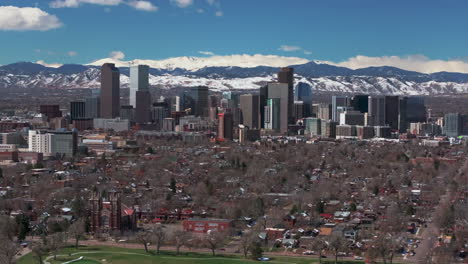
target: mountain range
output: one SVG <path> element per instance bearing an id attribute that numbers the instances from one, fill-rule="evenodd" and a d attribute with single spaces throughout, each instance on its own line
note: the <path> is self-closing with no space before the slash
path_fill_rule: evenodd
<path id="1" fill-rule="evenodd" d="M 138 60 L 130 62 L 124 62 L 113 59 L 103 59 L 87 65 L 71 64 L 66 64 L 56 68 L 29 62 L 21 62 L 0 66 L 0 89 L 7 87 L 30 88 L 61 88 L 65 89 L 78 88 L 100 88 L 100 78 L 99 65 L 105 62 L 116 63 L 121 73 L 121 88 L 129 87 L 129 64 L 148 64 L 150 68 L 150 85 L 168 89 L 176 87 L 189 87 L 205 85 L 217 91 L 227 90 L 256 89 L 268 82 L 274 81 L 279 67 L 289 62 L 300 62 L 289 66 L 294 68 L 296 84 L 302 82 L 310 85 L 313 90 L 323 92 L 340 92 L 382 94 L 420 95 L 455 94 L 468 92 L 468 74 L 460 73 L 441 72 L 428 74 L 405 70 L 393 67 L 372 67 L 352 70 L 344 67 L 339 67 L 316 61 L 305 62 L 299 58 L 293 58 L 286 60 L 282 57 L 271 56 L 263 67 L 260 60 L 248 60 L 248 58 L 234 58 L 234 63 L 230 63 L 223 56 L 223 61 L 203 58 L 185 57 L 175 58 L 163 61 Z"/>

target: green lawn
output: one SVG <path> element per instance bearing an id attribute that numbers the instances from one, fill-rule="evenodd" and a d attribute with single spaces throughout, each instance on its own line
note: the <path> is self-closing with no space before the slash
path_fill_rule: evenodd
<path id="1" fill-rule="evenodd" d="M 134 249 L 129 249 L 106 247 L 94 247 L 81 247 L 77 250 L 73 248 L 66 248 L 60 251 L 57 260 L 48 259 L 49 263 L 56 264 L 79 258 L 83 255 L 83 259 L 73 263 L 80 264 L 105 264 L 109 263 L 116 264 L 232 264 L 255 263 L 261 262 L 240 258 L 239 256 L 225 255 L 221 255 L 214 257 L 208 254 L 188 253 L 184 253 L 179 256 L 175 256 L 173 252 L 163 252 L 159 255 L 145 253 L 144 250 Z M 270 261 L 264 263 L 281 264 L 291 263 L 304 264 L 318 263 L 318 260 L 308 257 L 274 257 Z M 30 253 L 19 260 L 17 264 L 28 264 L 39 263 Z M 349 262 L 354 264 L 358 264 L 361 262 Z"/>

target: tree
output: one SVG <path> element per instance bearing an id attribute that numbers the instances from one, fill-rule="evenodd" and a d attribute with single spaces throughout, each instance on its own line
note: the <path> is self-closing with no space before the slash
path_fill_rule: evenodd
<path id="1" fill-rule="evenodd" d="M 216 252 L 216 250 L 223 246 L 225 241 L 226 236 L 224 233 L 215 231 L 211 231 L 204 236 L 203 241 L 203 242 L 205 246 L 206 247 L 212 251 L 212 255 L 215 256 Z"/>
<path id="2" fill-rule="evenodd" d="M 327 247 L 327 242 L 322 239 L 318 237 L 317 237 L 311 242 L 310 246 L 312 250 L 317 252 L 319 257 L 319 263 L 322 263 L 322 257 L 323 252 Z"/>
<path id="3" fill-rule="evenodd" d="M 3 237 L 13 241 L 14 237 L 15 236 L 17 231 L 18 231 L 17 224 L 13 219 L 7 216 L 2 216 L 4 215 L 0 216 L 0 237 Z"/>
<path id="4" fill-rule="evenodd" d="M 252 247 L 253 244 L 258 241 L 258 234 L 255 232 L 249 232 L 251 233 L 246 233 L 242 235 L 240 242 L 240 245 L 245 258 L 247 258 L 249 251 L 251 251 Z"/>
<path id="5" fill-rule="evenodd" d="M 250 248 L 251 256 L 253 260 L 257 260 L 263 256 L 263 250 L 259 241 L 254 241 L 253 243 L 252 241 Z"/>
<path id="6" fill-rule="evenodd" d="M 138 232 L 136 235 L 136 241 L 144 245 L 145 252 L 149 253 L 148 252 L 148 244 L 151 242 L 152 238 L 152 233 L 148 231 L 144 230 L 146 231 Z"/>
<path id="7" fill-rule="evenodd" d="M 5 237 L 0 237 L 0 263 L 11 264 L 15 263 L 15 258 L 16 254 L 20 251 L 20 248 L 17 243 L 13 242 L 13 241 L 8 239 Z"/>
<path id="8" fill-rule="evenodd" d="M 49 249 L 45 243 L 43 242 L 34 242 L 32 246 L 32 251 L 33 255 L 37 258 L 40 264 L 41 264 L 45 263 L 43 261 L 44 256 L 45 256 L 49 253 Z"/>
<path id="9" fill-rule="evenodd" d="M 4 169 L 0 168 L 0 178 L 3 178 L 3 170 Z"/>
<path id="10" fill-rule="evenodd" d="M 172 193 L 176 193 L 176 180 L 173 178 L 171 178 L 170 183 L 170 188 L 172 192 Z"/>
<path id="11" fill-rule="evenodd" d="M 80 218 L 85 217 L 87 212 L 86 209 L 86 203 L 83 197 L 77 196 L 72 200 L 72 202 L 71 209 L 75 216 L 75 217 Z"/>
<path id="12" fill-rule="evenodd" d="M 75 248 L 78 249 L 79 244 L 79 240 L 84 236 L 85 232 L 85 222 L 83 218 L 80 218 L 69 227 L 68 232 L 69 236 L 75 240 Z"/>
<path id="13" fill-rule="evenodd" d="M 385 234 L 387 235 L 382 235 L 377 237 L 372 243 L 369 248 L 368 253 L 369 258 L 374 259 L 381 258 L 384 264 L 389 263 L 391 264 L 393 262 L 393 258 L 396 251 L 397 251 L 401 244 L 389 234 Z"/>
<path id="14" fill-rule="evenodd" d="M 18 240 L 20 241 L 24 240 L 29 232 L 31 231 L 30 226 L 30 220 L 28 216 L 22 214 L 22 215 L 17 216 L 16 221 L 19 229 L 18 232 Z"/>
<path id="15" fill-rule="evenodd" d="M 165 231 L 161 225 L 159 225 L 153 227 L 151 232 L 152 234 L 152 240 L 156 246 L 156 252 L 158 256 L 160 253 L 160 249 L 166 238 L 166 233 Z"/>
<path id="16" fill-rule="evenodd" d="M 54 256 L 54 260 L 56 260 L 56 257 L 59 250 L 65 246 L 65 243 L 67 239 L 65 233 L 61 232 L 50 235 L 50 236 L 47 237 L 47 243 L 48 251 L 50 251 Z"/>
<path id="17" fill-rule="evenodd" d="M 173 232 L 171 236 L 172 236 L 172 241 L 173 239 L 176 249 L 176 255 L 179 255 L 180 253 L 180 248 L 183 246 L 188 244 L 192 237 L 190 233 L 184 231 L 178 230 L 174 232 Z"/>
<path id="18" fill-rule="evenodd" d="M 330 237 L 328 245 L 329 249 L 331 249 L 335 257 L 335 264 L 339 263 L 338 262 L 338 258 L 339 252 L 340 252 L 347 249 L 346 246 L 346 241 L 343 236 L 336 234 L 335 234 Z"/>

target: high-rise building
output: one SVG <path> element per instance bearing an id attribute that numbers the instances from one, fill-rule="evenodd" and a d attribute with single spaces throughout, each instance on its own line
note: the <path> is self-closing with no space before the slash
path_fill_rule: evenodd
<path id="1" fill-rule="evenodd" d="M 407 122 L 409 123 L 422 122 L 426 122 L 427 120 L 427 112 L 426 110 L 424 97 L 407 97 Z"/>
<path id="2" fill-rule="evenodd" d="M 287 103 L 285 104 L 287 107 L 287 124 L 293 124 L 295 120 L 294 119 L 293 113 L 294 95 L 294 70 L 293 68 L 285 67 L 286 68 L 281 68 L 281 69 L 278 73 L 278 82 L 280 83 L 287 84 Z M 270 96 L 270 91 L 268 92 L 270 97 L 271 98 L 275 98 Z M 287 132 L 287 128 L 286 131 L 284 132 Z"/>
<path id="3" fill-rule="evenodd" d="M 305 133 L 311 136 L 320 136 L 322 135 L 321 128 L 322 130 L 321 119 L 317 118 L 312 118 L 308 117 L 310 118 L 305 118 Z"/>
<path id="4" fill-rule="evenodd" d="M 368 105 L 368 99 L 369 95 L 356 95 L 352 97 L 351 102 L 351 106 L 355 109 L 353 110 L 359 111 L 362 113 L 367 113 L 368 111 L 369 106 Z"/>
<path id="5" fill-rule="evenodd" d="M 260 105 L 259 107 L 260 100 L 258 95 L 246 94 L 240 96 L 240 108 L 242 111 L 242 123 L 250 129 L 259 129 L 260 127 Z"/>
<path id="6" fill-rule="evenodd" d="M 462 134 L 462 116 L 458 113 L 449 113 L 445 115 L 445 123 L 444 132 L 446 136 L 451 137 L 456 137 Z"/>
<path id="7" fill-rule="evenodd" d="M 109 63 L 105 63 L 101 68 L 101 86 L 100 105 L 101 109 L 100 113 L 102 118 L 114 118 L 119 117 L 120 111 L 120 74 L 119 69 L 115 67 L 115 64 Z"/>
<path id="8" fill-rule="evenodd" d="M 365 114 L 358 111 L 354 111 L 353 110 L 349 111 L 346 111 L 340 114 L 340 120 L 339 124 L 342 125 L 353 125 L 364 126 L 365 122 Z"/>
<path id="9" fill-rule="evenodd" d="M 295 101 L 302 101 L 303 103 L 303 112 L 302 116 L 307 117 L 311 116 L 312 112 L 312 87 L 308 84 L 300 81 L 296 87 L 296 90 L 294 91 L 295 95 L 294 94 Z"/>
<path id="10" fill-rule="evenodd" d="M 184 110 L 190 109 L 192 115 L 197 116 L 207 116 L 208 112 L 208 96 L 209 90 L 208 92 L 208 87 L 204 86 L 199 86 L 197 87 L 193 87 L 188 90 L 184 90 L 182 98 L 182 103 Z"/>
<path id="11" fill-rule="evenodd" d="M 70 102 L 70 112 L 71 120 L 77 120 L 86 118 L 86 106 L 85 102 L 80 101 Z"/>
<path id="12" fill-rule="evenodd" d="M 337 122 L 339 121 L 339 114 L 337 111 L 339 106 L 340 107 L 348 107 L 349 103 L 349 101 L 348 97 L 344 96 L 332 96 L 332 121 Z"/>
<path id="13" fill-rule="evenodd" d="M 58 117 L 62 117 L 62 113 L 60 110 L 60 106 L 58 105 L 40 105 L 40 110 L 39 112 L 44 115 L 49 119 L 55 118 Z"/>
<path id="14" fill-rule="evenodd" d="M 165 131 L 174 131 L 175 129 L 175 119 L 173 118 L 165 118 L 163 121 L 163 125 L 162 130 Z"/>
<path id="15" fill-rule="evenodd" d="M 304 116 L 305 111 L 305 107 L 306 107 L 304 102 L 302 101 L 294 101 L 293 114 L 294 117 L 296 121 L 303 118 Z"/>
<path id="16" fill-rule="evenodd" d="M 125 120 L 129 120 L 130 122 L 134 122 L 135 120 L 135 109 L 130 105 L 122 105 L 120 110 L 120 114 L 119 115 L 121 119 Z"/>
<path id="17" fill-rule="evenodd" d="M 85 99 L 85 108 L 86 118 L 90 119 L 97 118 L 100 116 L 100 97 L 98 96 L 93 96 Z"/>
<path id="18" fill-rule="evenodd" d="M 398 125 L 398 129 L 400 133 L 406 133 L 408 128 L 407 115 L 407 98 L 405 97 L 399 99 L 399 108 Z"/>
<path id="19" fill-rule="evenodd" d="M 264 128 L 269 130 L 273 130 L 277 132 L 280 132 L 281 128 L 280 119 L 281 119 L 281 115 L 280 113 L 281 109 L 281 105 L 280 103 L 281 99 L 277 98 L 273 98 L 275 99 L 269 99 L 267 100 L 267 104 L 264 109 L 265 122 L 264 127 Z"/>
<path id="20" fill-rule="evenodd" d="M 268 99 L 279 99 L 280 105 L 280 109 L 279 128 L 279 132 L 284 133 L 288 133 L 288 127 L 289 121 L 292 116 L 292 108 L 293 104 L 289 105 L 290 100 L 289 96 L 290 94 L 289 83 L 268 83 Z"/>
<path id="21" fill-rule="evenodd" d="M 233 138 L 233 123 L 232 114 L 230 113 L 221 113 L 219 114 L 218 115 L 218 138 L 224 140 L 224 139 L 228 139 L 232 140 Z"/>
<path id="22" fill-rule="evenodd" d="M 368 101 L 369 101 L 368 106 L 369 104 L 368 119 L 368 124 L 371 126 L 384 126 L 385 124 L 385 97 L 377 96 L 369 96 Z"/>
<path id="23" fill-rule="evenodd" d="M 259 106 L 260 110 L 260 122 L 261 128 L 266 128 L 264 127 L 265 123 L 265 112 L 264 110 L 267 105 L 268 93 L 268 86 L 261 86 L 259 90 L 259 98 L 260 102 Z"/>
<path id="24" fill-rule="evenodd" d="M 148 91 L 149 89 L 149 66 L 145 65 L 136 65 L 130 67 L 130 78 L 129 101 L 129 105 L 133 106 L 135 109 L 137 106 L 137 91 Z"/>
<path id="25" fill-rule="evenodd" d="M 385 124 L 389 125 L 390 126 L 392 130 L 399 130 L 399 125 L 400 103 L 399 105 L 400 100 L 398 96 L 385 96 Z"/>
<path id="26" fill-rule="evenodd" d="M 161 105 L 156 105 L 152 107 L 152 119 L 154 124 L 156 128 L 156 130 L 162 130 L 163 128 L 163 120 L 168 117 L 169 117 L 169 114 L 167 106 L 160 104 Z"/>
<path id="27" fill-rule="evenodd" d="M 321 136 L 325 138 L 335 138 L 336 136 L 336 129 L 337 123 L 330 120 L 326 121 L 322 120 L 321 123 Z"/>
<path id="28" fill-rule="evenodd" d="M 136 100 L 135 117 L 135 121 L 140 124 L 151 122 L 151 95 L 149 91 L 150 90 L 142 90 L 136 92 Z"/>
<path id="29" fill-rule="evenodd" d="M 332 120 L 332 104 L 322 104 L 324 103 L 318 105 L 317 119 L 318 118 L 319 118 L 326 121 L 331 120 Z"/>
<path id="30" fill-rule="evenodd" d="M 28 141 L 29 151 L 34 152 L 42 153 L 47 156 L 56 155 L 63 155 L 72 156 L 76 153 L 77 147 L 77 136 L 76 132 L 43 131 L 35 130 L 30 130 L 28 133 Z"/>
<path id="31" fill-rule="evenodd" d="M 175 96 L 171 98 L 171 112 L 177 112 L 181 111 L 181 100 L 180 96 Z"/>
<path id="32" fill-rule="evenodd" d="M 192 94 L 195 94 L 196 101 L 195 114 L 197 116 L 207 116 L 208 112 L 208 99 L 209 91 L 208 87 L 204 86 L 199 86 L 201 87 L 192 88 Z"/>

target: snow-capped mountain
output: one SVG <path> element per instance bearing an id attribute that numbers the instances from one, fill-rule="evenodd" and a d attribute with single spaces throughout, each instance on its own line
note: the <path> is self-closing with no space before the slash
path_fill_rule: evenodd
<path id="1" fill-rule="evenodd" d="M 113 63 L 118 67 L 128 67 L 131 65 L 145 64 L 155 69 L 163 69 L 167 70 L 182 69 L 190 71 L 196 71 L 208 67 L 234 67 L 251 68 L 260 66 L 279 67 L 283 67 L 288 65 L 303 64 L 309 62 L 306 59 L 293 57 L 285 57 L 273 55 L 260 55 L 262 54 L 250 55 L 245 54 L 241 55 L 217 56 L 216 55 L 208 57 L 178 57 L 161 60 L 142 60 L 138 59 L 130 61 L 122 61 L 117 59 L 109 58 L 101 59 L 88 64 L 90 66 L 100 66 L 106 62 Z"/>
<path id="2" fill-rule="evenodd" d="M 385 94 L 426 95 L 468 93 L 468 74 L 444 72 L 429 74 L 408 71 L 392 67 L 373 67 L 354 70 L 347 68 L 334 66 L 317 62 L 294 64 L 296 84 L 301 82 L 310 85 L 313 90 L 323 92 L 337 92 Z M 276 62 L 278 66 L 260 66 L 253 62 L 246 63 L 243 67 L 237 66 L 210 66 L 200 67 L 204 64 L 198 62 L 181 68 L 184 62 L 169 62 L 150 69 L 150 84 L 164 89 L 170 89 L 176 87 L 190 87 L 202 85 L 218 91 L 227 90 L 255 89 L 267 83 L 275 80 L 279 66 L 284 66 L 286 62 Z M 48 67 L 38 64 L 26 62 L 0 66 L 0 89 L 5 87 L 70 89 L 71 88 L 100 88 L 100 71 L 98 66 L 90 65 L 65 65 L 55 68 Z M 129 83 L 129 68 L 121 65 L 121 88 L 127 88 Z"/>

